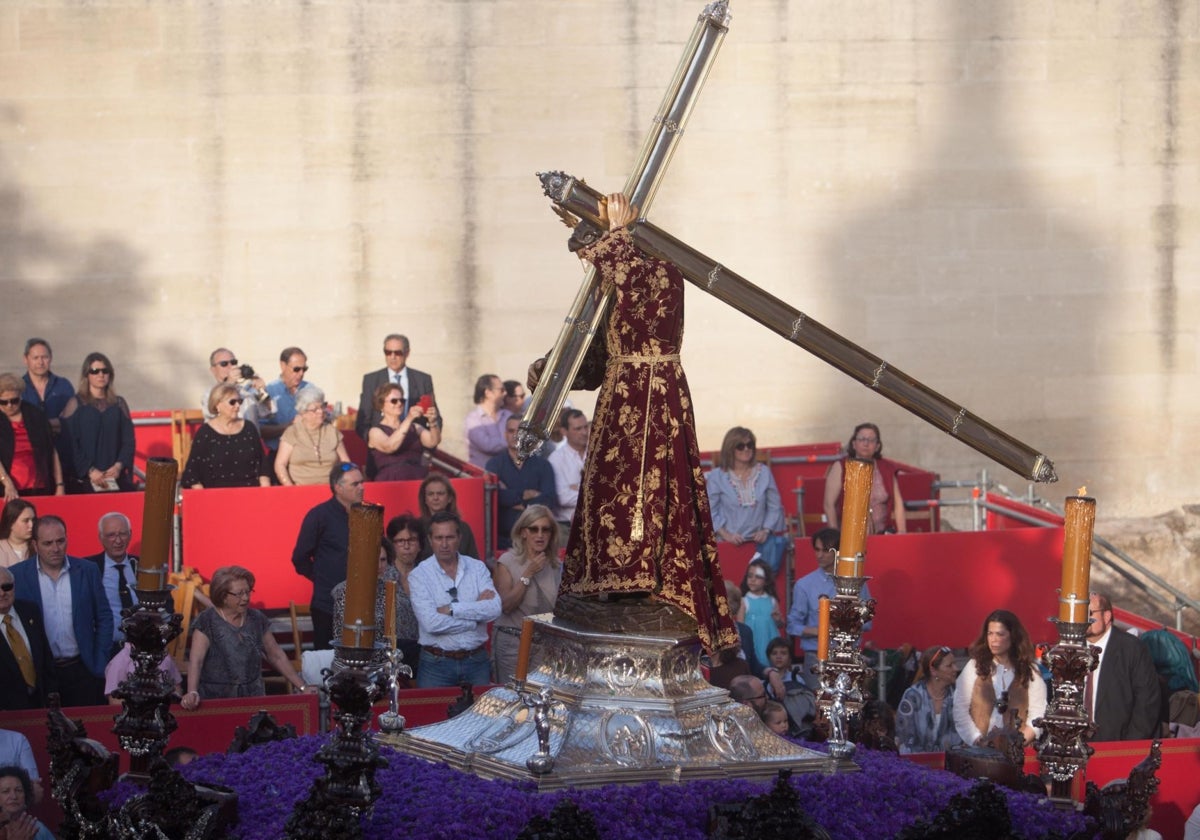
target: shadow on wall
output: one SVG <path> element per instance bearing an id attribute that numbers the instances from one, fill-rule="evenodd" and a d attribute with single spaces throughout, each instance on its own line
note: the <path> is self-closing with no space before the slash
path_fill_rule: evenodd
<path id="1" fill-rule="evenodd" d="M 127 243 L 110 234 L 99 234 L 87 242 L 78 242 L 73 234 L 61 231 L 17 181 L 17 172 L 2 151 L 5 144 L 12 143 L 20 125 L 20 113 L 11 106 L 0 106 L 0 282 L 4 302 L 0 322 L 5 339 L 0 360 L 0 370 L 24 374 L 22 355 L 25 339 L 35 335 L 49 340 L 54 350 L 54 372 L 77 384 L 84 355 L 100 350 L 112 360 L 116 371 L 114 388 L 127 398 L 130 393 L 164 395 L 151 406 L 136 397 L 129 400 L 132 409 L 170 408 L 177 399 L 172 384 L 164 381 L 144 381 L 150 366 L 140 361 L 155 358 L 179 358 L 184 356 L 178 345 L 148 339 L 138 330 L 145 315 L 144 301 L 156 292 L 141 275 L 143 256 Z M 116 227 L 113 219 L 96 219 L 95 229 Z"/>
<path id="2" fill-rule="evenodd" d="M 943 40 L 914 41 L 908 118 L 918 125 L 903 128 L 921 141 L 908 175 L 877 206 L 845 224 L 826 248 L 833 288 L 841 290 L 838 310 L 818 315 L 824 322 L 948 398 L 1050 456 L 1066 483 L 1077 479 L 1070 465 L 1091 456 L 1096 430 L 1086 393 L 1063 394 L 1055 383 L 1095 376 L 1100 366 L 1095 337 L 1103 333 L 1103 304 L 1112 284 L 1102 238 L 1084 231 L 1074 217 L 1090 198 L 1086 173 L 1068 190 L 1061 183 L 1069 174 L 1063 154 L 1023 139 L 1018 125 L 1031 122 L 1015 113 L 1011 88 L 1021 72 L 1007 65 L 1020 44 L 1004 31 L 1006 3 L 939 6 L 954 17 L 953 32 Z M 996 465 L 913 416 L 881 403 L 878 413 L 890 455 L 940 471 L 980 463 L 995 471 Z M 1044 165 L 1066 201 L 1041 194 L 1033 180 Z M 936 83 L 920 77 L 922 67 L 937 66 L 919 56 L 921 50 L 945 52 L 942 70 L 933 72 Z M 1065 118 L 1038 115 L 1033 121 L 1069 132 Z M 878 50 L 853 53 L 859 61 L 888 60 Z M 852 422 L 875 419 L 873 407 Z M 891 172 L 880 172 L 877 181 L 889 186 Z M 861 76 L 881 76 L 868 68 L 855 71 Z"/>

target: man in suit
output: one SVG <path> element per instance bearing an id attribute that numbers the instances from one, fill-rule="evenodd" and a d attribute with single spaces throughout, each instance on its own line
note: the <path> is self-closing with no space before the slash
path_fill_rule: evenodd
<path id="1" fill-rule="evenodd" d="M 109 654 L 109 659 L 117 653 L 124 644 L 124 634 L 121 629 L 123 609 L 137 605 L 136 578 L 138 558 L 127 552 L 131 538 L 131 522 L 125 515 L 119 512 L 110 512 L 101 517 L 98 524 L 99 538 L 104 551 L 84 558 L 95 564 L 100 574 L 104 594 L 112 614 L 114 624 L 112 649 Z"/>
<path id="2" fill-rule="evenodd" d="M 46 634 L 54 660 L 53 669 L 58 681 L 63 706 L 99 705 L 104 703 L 103 677 L 113 639 L 113 615 L 105 597 L 98 570 L 94 563 L 67 555 L 67 527 L 60 517 L 48 515 L 38 518 L 34 528 L 34 544 L 37 554 L 11 567 L 11 572 L 22 598 L 35 602 L 44 616 Z"/>
<path id="3" fill-rule="evenodd" d="M 43 625 L 41 613 L 36 604 L 28 600 L 17 601 L 14 577 L 8 568 L 0 567 L 0 709 L 13 710 L 44 707 L 49 693 L 58 690 L 52 655 Z"/>
<path id="4" fill-rule="evenodd" d="M 428 395 L 433 398 L 434 388 L 431 376 L 424 372 L 409 368 L 406 363 L 410 352 L 410 344 L 406 335 L 390 334 L 385 338 L 383 348 L 386 364 L 384 368 L 364 375 L 358 411 L 356 417 L 355 430 L 365 442 L 369 428 L 379 419 L 373 403 L 375 390 L 381 385 L 389 382 L 399 385 L 405 397 L 400 416 L 405 417 L 409 409 L 423 396 Z"/>
<path id="5" fill-rule="evenodd" d="M 1088 643 L 1101 649 L 1098 668 L 1090 675 L 1085 695 L 1085 704 L 1090 703 L 1089 714 L 1097 728 L 1091 741 L 1140 740 L 1156 737 L 1160 730 L 1160 690 L 1158 676 L 1148 649 L 1133 636 L 1113 626 L 1113 613 L 1110 599 L 1102 593 L 1091 593 L 1089 605 L 1089 627 L 1086 633 Z"/>

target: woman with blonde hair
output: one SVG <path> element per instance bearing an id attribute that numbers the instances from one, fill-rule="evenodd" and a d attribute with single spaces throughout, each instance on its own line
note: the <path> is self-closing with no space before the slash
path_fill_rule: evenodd
<path id="1" fill-rule="evenodd" d="M 85 492 L 97 492 L 133 489 L 132 465 L 135 448 L 134 429 L 128 404 L 114 389 L 115 373 L 113 364 L 103 353 L 91 352 L 84 360 L 75 398 L 64 410 L 63 415 L 73 443 L 75 470 Z"/>
<path id="2" fill-rule="evenodd" d="M 494 623 L 492 646 L 495 680 L 503 685 L 513 678 L 517 663 L 520 637 L 525 617 L 553 611 L 562 577 L 562 565 L 558 556 L 558 529 L 552 513 L 546 506 L 534 504 L 527 507 L 518 518 L 512 529 L 512 547 L 497 559 L 493 575 L 497 593 L 501 599 L 502 614 Z"/>
<path id="3" fill-rule="evenodd" d="M 265 473 L 266 463 L 265 453 L 258 430 L 254 423 L 242 418 L 240 411 L 244 400 L 236 385 L 226 382 L 216 385 L 210 392 L 208 407 L 213 416 L 196 432 L 181 480 L 182 487 L 194 489 L 269 486 L 269 476 Z"/>

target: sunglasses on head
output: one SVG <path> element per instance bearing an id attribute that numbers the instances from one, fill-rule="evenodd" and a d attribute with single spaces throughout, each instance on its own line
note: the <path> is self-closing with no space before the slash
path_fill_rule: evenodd
<path id="1" fill-rule="evenodd" d="M 88 370 L 88 375 L 111 375 L 113 371 L 109 368 L 93 368 Z"/>
<path id="2" fill-rule="evenodd" d="M 935 669 L 946 656 L 952 653 L 950 648 L 944 646 L 939 648 L 930 661 L 930 668 Z"/>
<path id="3" fill-rule="evenodd" d="M 0 406 L 13 406 L 21 404 L 22 398 L 17 396 L 16 398 L 4 399 L 0 399 Z"/>
<path id="4" fill-rule="evenodd" d="M 307 372 L 310 368 L 306 365 L 304 366 L 292 366 L 291 370 L 295 373 Z"/>
<path id="5" fill-rule="evenodd" d="M 238 360 L 234 358 L 235 359 L 223 360 L 216 362 L 217 366 L 224 367 L 235 366 L 239 364 Z"/>
<path id="6" fill-rule="evenodd" d="M 12 581 L 8 582 L 0 583 L 0 591 L 5 592 L 10 592 L 14 590 L 15 585 Z"/>

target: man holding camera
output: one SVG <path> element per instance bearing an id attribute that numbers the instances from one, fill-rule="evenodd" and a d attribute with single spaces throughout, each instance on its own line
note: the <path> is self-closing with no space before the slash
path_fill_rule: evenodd
<path id="1" fill-rule="evenodd" d="M 210 370 L 217 385 L 228 382 L 236 386 L 243 401 L 239 413 L 242 418 L 258 426 L 262 418 L 271 413 L 270 399 L 265 390 L 265 383 L 261 377 L 257 376 L 249 365 L 240 365 L 238 360 L 231 350 L 222 347 L 215 350 L 210 354 Z M 213 419 L 207 408 L 211 388 L 202 395 L 201 405 L 206 419 Z"/>
<path id="2" fill-rule="evenodd" d="M 398 385 L 405 397 L 405 403 L 401 406 L 400 417 L 407 417 L 408 410 L 426 396 L 432 401 L 434 390 L 431 376 L 427 373 L 407 367 L 406 363 L 410 350 L 410 343 L 406 336 L 398 334 L 389 334 L 384 341 L 385 368 L 364 374 L 358 411 L 354 429 L 365 442 L 370 427 L 380 419 L 373 406 L 375 390 L 381 385 L 388 381 Z"/>

